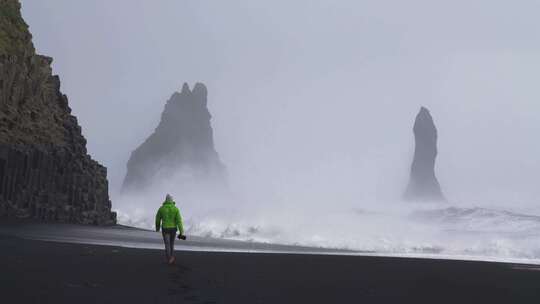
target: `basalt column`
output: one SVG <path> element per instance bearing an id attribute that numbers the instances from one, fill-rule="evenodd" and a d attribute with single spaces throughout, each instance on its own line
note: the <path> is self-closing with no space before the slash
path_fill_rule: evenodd
<path id="1" fill-rule="evenodd" d="M 52 75 L 51 64 L 52 58 L 36 54 L 28 28 L 20 13 L 20 3 L 16 0 L 0 0 L 0 217 L 36 219 L 50 221 L 89 224 L 115 224 L 117 215 L 111 211 L 111 204 L 108 194 L 108 184 L 105 167 L 90 158 L 86 149 L 86 142 L 76 118 L 71 113 L 67 97 L 61 93 L 59 76 Z"/>

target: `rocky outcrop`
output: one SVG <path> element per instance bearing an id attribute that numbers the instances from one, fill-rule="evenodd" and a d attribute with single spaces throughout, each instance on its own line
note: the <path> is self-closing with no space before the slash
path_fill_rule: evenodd
<path id="1" fill-rule="evenodd" d="M 115 224 L 117 215 L 111 211 L 111 203 L 108 196 L 108 182 L 106 176 L 106 169 L 95 161 L 87 154 L 86 141 L 82 134 L 76 118 L 71 113 L 67 97 L 60 92 L 60 77 L 52 75 L 51 65 L 52 59 L 35 53 L 28 28 L 20 14 L 20 3 L 16 0 L 0 0 L 0 217 L 25 218 L 64 222 L 90 224 Z"/>
<path id="2" fill-rule="evenodd" d="M 411 168 L 410 179 L 404 198 L 411 201 L 445 201 L 440 185 L 435 175 L 435 165 L 437 154 L 437 130 L 432 117 L 428 109 L 422 107 L 416 118 L 413 130 L 415 138 L 415 152 L 413 162 Z"/>
<path id="3" fill-rule="evenodd" d="M 214 147 L 213 132 L 210 121 L 211 117 L 207 107 L 207 89 L 202 83 L 196 83 L 192 91 L 187 84 L 183 85 L 181 92 L 175 92 L 167 102 L 159 124 L 152 135 L 132 153 L 127 165 L 127 172 L 123 185 L 123 192 L 131 192 L 135 190 L 142 190 L 152 186 L 156 182 L 176 176 L 182 175 L 187 179 L 205 181 L 224 181 L 225 170 Z"/>

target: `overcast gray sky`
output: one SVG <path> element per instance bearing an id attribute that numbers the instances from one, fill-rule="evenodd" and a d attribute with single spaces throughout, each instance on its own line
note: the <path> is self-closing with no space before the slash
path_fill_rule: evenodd
<path id="1" fill-rule="evenodd" d="M 439 155 L 437 172 L 445 193 L 451 200 L 467 204 L 486 203 L 515 205 L 539 203 L 540 197 L 540 85 L 540 25 L 538 1 L 335 1 L 298 0 L 294 1 L 231 1 L 177 0 L 173 1 L 107 0 L 83 1 L 61 0 L 23 0 L 23 14 L 34 36 L 34 42 L 39 53 L 54 57 L 53 71 L 61 76 L 62 88 L 82 126 L 92 156 L 108 167 L 113 195 L 121 183 L 129 153 L 149 135 L 157 124 L 165 102 L 185 82 L 203 81 L 207 86 L 217 149 L 228 168 L 232 186 L 241 192 L 247 189 L 300 199 L 314 195 L 360 205 L 362 200 L 385 200 L 397 198 L 405 188 L 413 148 L 412 123 L 421 104 L 429 107 L 439 130 Z"/>

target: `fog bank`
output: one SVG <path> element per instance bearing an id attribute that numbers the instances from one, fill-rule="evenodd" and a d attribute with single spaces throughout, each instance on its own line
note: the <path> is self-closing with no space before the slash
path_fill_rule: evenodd
<path id="1" fill-rule="evenodd" d="M 273 1 L 269 2 L 237 1 L 107 1 L 77 2 L 65 0 L 37 1 L 23 0 L 23 13 L 30 26 L 38 52 L 54 57 L 54 72 L 61 76 L 62 90 L 69 96 L 70 104 L 81 123 L 90 153 L 108 168 L 114 207 L 133 221 L 138 211 L 146 224 L 166 191 L 175 193 L 176 189 L 157 189 L 146 196 L 126 200 L 118 195 L 130 152 L 154 131 L 167 98 L 184 83 L 204 82 L 208 89 L 208 105 L 212 118 L 216 148 L 228 172 L 233 198 L 203 198 L 177 193 L 194 232 L 204 234 L 207 229 L 219 234 L 234 222 L 249 228 L 269 225 L 269 240 L 296 241 L 369 249 L 377 248 L 385 237 L 395 248 L 411 248 L 423 243 L 435 246 L 455 240 L 463 253 L 476 243 L 455 234 L 448 236 L 433 235 L 445 226 L 438 222 L 429 228 L 408 217 L 418 208 L 399 202 L 407 183 L 414 145 L 412 129 L 415 116 L 421 106 L 428 106 L 438 128 L 439 141 L 436 173 L 449 204 L 439 207 L 484 208 L 539 215 L 540 181 L 540 94 L 536 81 L 540 65 L 540 20 L 536 17 L 540 4 L 534 1 L 523 1 L 518 4 L 501 1 L 407 1 Z M 496 234 L 491 238 L 478 237 L 479 247 L 488 248 L 509 241 L 509 248 L 523 248 L 511 237 Z M 401 232 L 415 240 L 399 247 Z M 535 255 L 538 249 L 527 247 L 525 255 Z M 498 214 L 507 222 L 515 222 L 517 218 Z M 199 210 L 200 205 L 223 211 Z M 481 222 L 483 212 L 473 216 Z M 320 229 L 328 235 L 318 238 Z M 218 228 L 203 228 L 214 223 Z M 384 227 L 393 227 L 387 234 Z"/>

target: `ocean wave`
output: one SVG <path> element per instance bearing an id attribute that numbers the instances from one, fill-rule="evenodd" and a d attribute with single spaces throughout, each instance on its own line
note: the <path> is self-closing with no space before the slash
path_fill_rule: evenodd
<path id="1" fill-rule="evenodd" d="M 483 232 L 492 233 L 496 232 L 509 233 L 536 233 L 540 232 L 540 216 L 516 213 L 508 211 L 475 207 L 476 208 L 469 208 L 449 207 L 443 209 L 423 210 L 412 212 L 411 218 L 415 219 L 433 224 L 438 224 L 447 229 L 452 229 L 457 231 L 472 232 Z"/>
<path id="2" fill-rule="evenodd" d="M 290 215 L 285 218 L 280 216 L 256 214 L 239 218 L 229 218 L 215 214 L 211 216 L 191 217 L 185 221 L 186 234 L 191 235 L 255 242 L 355 250 L 365 252 L 383 254 L 419 254 L 449 256 L 460 256 L 464 255 L 490 259 L 540 259 L 540 216 L 516 213 L 510 211 L 479 208 L 463 208 L 454 206 L 440 209 L 417 209 L 411 212 L 389 213 L 378 211 L 326 213 L 324 217 L 306 214 Z M 151 229 L 153 224 L 151 217 L 146 216 L 143 210 L 130 214 L 119 212 L 119 223 Z"/>

